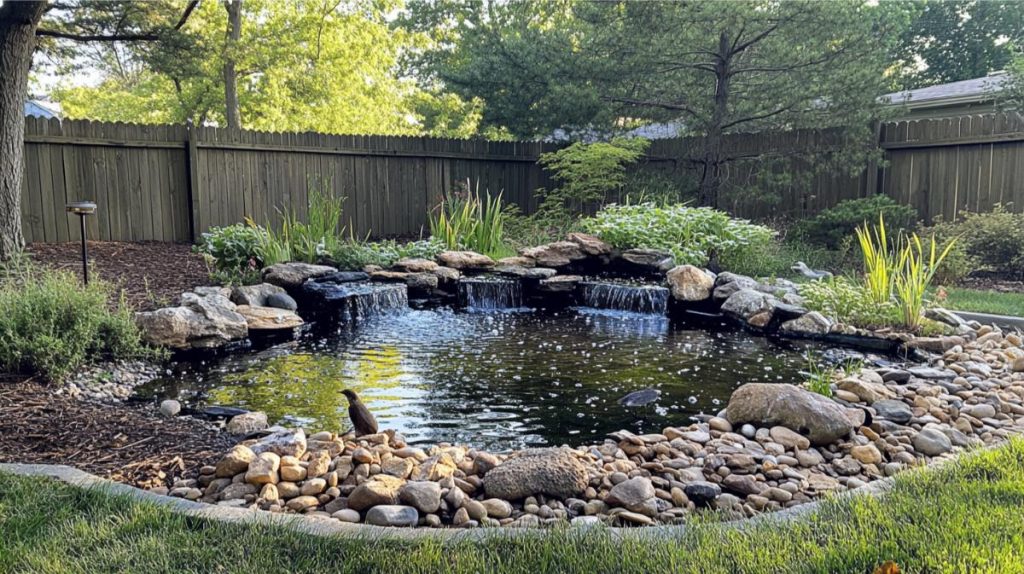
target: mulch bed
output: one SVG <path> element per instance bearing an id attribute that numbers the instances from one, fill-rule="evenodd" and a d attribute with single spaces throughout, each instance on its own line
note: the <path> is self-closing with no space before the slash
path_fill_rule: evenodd
<path id="1" fill-rule="evenodd" d="M 122 242 L 90 242 L 88 243 L 89 259 L 93 266 L 91 273 L 112 282 L 125 292 L 127 300 L 138 310 L 149 310 L 163 306 L 173 305 L 182 292 L 190 290 L 194 287 L 210 283 L 206 264 L 201 256 L 191 252 L 191 245 L 159 242 L 128 243 Z M 34 260 L 49 267 L 68 270 L 81 275 L 80 243 L 38 244 L 29 245 L 28 250 Z"/>
<path id="2" fill-rule="evenodd" d="M 194 420 L 162 417 L 151 405 L 111 405 L 91 403 L 53 394 L 54 387 L 29 380 L 0 382 L 0 462 L 70 465 L 96 475 L 143 488 L 171 485 L 177 479 L 196 472 L 200 466 L 214 463 L 235 443 L 228 436 Z"/>

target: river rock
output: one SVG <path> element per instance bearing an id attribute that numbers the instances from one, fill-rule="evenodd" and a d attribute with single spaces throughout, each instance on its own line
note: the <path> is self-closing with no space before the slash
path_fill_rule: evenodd
<path id="1" fill-rule="evenodd" d="M 680 265 L 669 270 L 666 277 L 674 298 L 681 301 L 692 302 L 704 301 L 710 298 L 714 283 L 713 277 L 707 272 L 692 265 Z"/>
<path id="2" fill-rule="evenodd" d="M 253 432 L 266 429 L 269 425 L 266 413 L 259 411 L 253 411 L 234 416 L 228 422 L 226 426 L 226 431 L 231 434 L 236 435 L 246 435 Z"/>
<path id="3" fill-rule="evenodd" d="M 489 496 L 511 501 L 539 494 L 563 498 L 577 496 L 588 487 L 588 475 L 584 465 L 567 449 L 559 448 L 526 449 L 500 464 L 485 475 L 483 482 L 484 488 Z"/>
<path id="4" fill-rule="evenodd" d="M 305 433 L 303 429 L 287 429 L 279 427 L 275 427 L 277 430 L 262 438 L 251 447 L 254 453 L 259 454 L 263 452 L 273 452 L 281 456 L 291 456 L 299 458 L 305 453 L 307 445 Z"/>
<path id="5" fill-rule="evenodd" d="M 247 322 L 244 316 L 238 313 L 235 306 L 231 301 L 219 294 L 201 296 L 191 292 L 182 294 L 180 306 L 163 308 L 155 311 L 136 313 L 134 317 L 144 340 L 152 345 L 178 349 L 218 347 L 232 341 L 245 338 L 248 334 Z"/>
<path id="6" fill-rule="evenodd" d="M 334 267 L 297 262 L 288 262 L 273 265 L 262 270 L 263 281 L 287 289 L 299 288 L 306 280 L 321 277 L 339 271 Z"/>
<path id="7" fill-rule="evenodd" d="M 604 501 L 610 505 L 623 507 L 634 512 L 643 512 L 646 507 L 646 503 L 655 497 L 655 489 L 649 478 L 642 477 L 635 477 L 614 485 Z"/>
<path id="8" fill-rule="evenodd" d="M 910 406 L 902 401 L 893 399 L 884 399 L 875 402 L 871 405 L 878 417 L 898 424 L 907 424 L 913 417 L 913 412 Z"/>
<path id="9" fill-rule="evenodd" d="M 765 328 L 772 319 L 776 301 L 772 295 L 752 289 L 740 289 L 729 297 L 721 307 L 723 313 L 749 326 L 761 329 Z"/>
<path id="10" fill-rule="evenodd" d="M 365 522 L 372 525 L 388 527 L 415 527 L 419 520 L 419 514 L 415 508 L 409 506 L 395 505 L 380 505 L 372 508 L 367 512 Z"/>
<path id="11" fill-rule="evenodd" d="M 437 257 L 437 261 L 444 266 L 462 271 L 467 270 L 487 270 L 493 268 L 495 264 L 494 260 L 485 255 L 470 251 L 447 251 L 440 253 Z"/>
<path id="12" fill-rule="evenodd" d="M 379 505 L 393 505 L 398 503 L 400 490 L 405 483 L 404 480 L 387 475 L 378 475 L 356 487 L 349 496 L 348 504 L 350 508 L 360 511 Z"/>
<path id="13" fill-rule="evenodd" d="M 542 280 L 540 280 L 538 290 L 542 292 L 551 293 L 564 293 L 573 291 L 578 283 L 582 281 L 584 277 L 577 275 L 558 275 Z"/>
<path id="14" fill-rule="evenodd" d="M 267 296 L 265 305 L 268 307 L 292 311 L 296 311 L 298 307 L 296 300 L 286 293 L 274 293 Z"/>
<path id="15" fill-rule="evenodd" d="M 264 452 L 259 454 L 255 460 L 251 462 L 245 475 L 245 482 L 256 485 L 271 484 L 276 484 L 279 480 L 277 472 L 280 466 L 280 457 L 276 454 L 272 452 Z"/>
<path id="16" fill-rule="evenodd" d="M 237 305 L 260 306 L 266 306 L 268 297 L 273 294 L 285 293 L 286 291 L 282 287 L 268 283 L 263 283 L 255 285 L 243 285 L 233 287 L 231 291 L 230 300 Z"/>
<path id="17" fill-rule="evenodd" d="M 255 460 L 256 455 L 249 447 L 242 445 L 236 445 L 221 458 L 216 465 L 215 476 L 221 478 L 229 478 L 246 470 L 251 462 Z"/>
<path id="18" fill-rule="evenodd" d="M 952 444 L 949 438 L 945 434 L 934 428 L 925 428 L 912 438 L 912 445 L 916 451 L 927 456 L 937 456 L 948 452 L 952 450 Z"/>
<path id="19" fill-rule="evenodd" d="M 710 507 L 721 494 L 721 487 L 714 483 L 703 481 L 696 481 L 685 485 L 684 492 L 688 499 L 699 507 Z"/>
<path id="20" fill-rule="evenodd" d="M 249 331 L 268 331 L 289 330 L 301 326 L 304 322 L 302 318 L 292 310 L 267 307 L 254 307 L 246 305 L 238 305 L 235 310 L 246 319 Z"/>
<path id="21" fill-rule="evenodd" d="M 723 272 L 716 277 L 714 285 L 713 297 L 715 301 L 723 301 L 727 299 L 736 292 L 745 289 L 757 289 L 759 285 L 757 281 L 749 277 L 728 272 Z"/>
<path id="22" fill-rule="evenodd" d="M 726 409 L 726 418 L 733 424 L 751 423 L 761 427 L 784 426 L 805 436 L 815 445 L 827 445 L 848 435 L 854 427 L 844 408 L 833 400 L 790 384 L 747 383 L 733 393 Z"/>
<path id="23" fill-rule="evenodd" d="M 440 508 L 441 496 L 442 491 L 439 483 L 428 481 L 415 481 L 413 482 L 408 482 L 402 486 L 399 492 L 399 498 L 402 503 L 416 508 L 421 512 L 428 514 L 436 512 Z"/>

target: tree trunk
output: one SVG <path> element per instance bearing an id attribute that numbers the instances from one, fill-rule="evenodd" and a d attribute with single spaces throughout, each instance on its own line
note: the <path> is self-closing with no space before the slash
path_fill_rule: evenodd
<path id="1" fill-rule="evenodd" d="M 730 83 L 730 67 L 732 55 L 728 35 L 724 32 L 720 34 L 718 53 L 715 64 L 716 89 L 714 100 L 714 108 L 711 119 L 707 126 L 702 157 L 702 170 L 699 194 L 699 202 L 701 206 L 719 207 L 719 199 L 721 180 L 723 126 L 727 117 Z"/>
<path id="2" fill-rule="evenodd" d="M 46 1 L 8 2 L 0 4 L 0 261 L 6 261 L 20 253 L 24 245 L 21 223 L 21 192 L 23 176 L 24 135 L 25 121 L 24 108 L 27 97 L 29 72 L 36 44 L 35 32 L 46 7 Z"/>
<path id="3" fill-rule="evenodd" d="M 241 128 L 240 111 L 237 90 L 237 76 L 235 59 L 238 42 L 241 36 L 241 0 L 225 0 L 225 5 L 228 15 L 228 25 L 226 34 L 225 53 L 223 73 L 225 88 L 226 116 L 227 128 Z"/>

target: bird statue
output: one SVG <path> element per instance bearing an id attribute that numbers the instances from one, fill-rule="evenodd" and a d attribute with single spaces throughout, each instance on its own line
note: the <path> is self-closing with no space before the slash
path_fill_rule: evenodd
<path id="1" fill-rule="evenodd" d="M 348 410 L 349 417 L 352 422 L 357 436 L 370 435 L 378 433 L 378 424 L 374 416 L 362 402 L 354 391 L 346 389 L 341 392 L 347 397 L 349 403 Z"/>
<path id="2" fill-rule="evenodd" d="M 798 272 L 805 277 L 812 280 L 832 279 L 833 275 L 831 272 L 822 270 L 814 270 L 810 268 L 802 261 L 797 261 L 791 268 L 791 270 Z"/>

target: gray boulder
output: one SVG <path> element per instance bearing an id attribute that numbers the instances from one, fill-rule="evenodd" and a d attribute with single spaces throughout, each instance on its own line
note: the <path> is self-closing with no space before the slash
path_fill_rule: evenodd
<path id="1" fill-rule="evenodd" d="M 415 507 L 420 511 L 428 514 L 436 512 L 440 508 L 441 496 L 442 491 L 439 483 L 431 481 L 415 481 L 413 482 L 408 482 L 402 486 L 399 492 L 399 498 L 402 503 Z"/>
<path id="2" fill-rule="evenodd" d="M 912 445 L 917 452 L 927 456 L 937 456 L 951 451 L 953 447 L 951 441 L 947 435 L 937 429 L 925 427 L 912 440 Z"/>
<path id="3" fill-rule="evenodd" d="M 655 489 L 650 479 L 643 477 L 636 477 L 624 481 L 612 487 L 605 501 L 608 505 L 625 507 L 629 511 L 644 513 L 650 503 L 655 497 Z"/>
<path id="4" fill-rule="evenodd" d="M 726 409 L 726 417 L 734 426 L 746 423 L 761 427 L 783 426 L 806 436 L 813 445 L 827 445 L 848 435 L 854 429 L 854 424 L 844 407 L 831 399 L 793 385 L 783 384 L 751 383 L 742 386 L 733 393 Z"/>
<path id="5" fill-rule="evenodd" d="M 483 480 L 484 489 L 489 497 L 501 498 L 508 501 L 517 500 L 533 495 L 541 494 L 562 498 L 580 495 L 588 487 L 588 474 L 584 466 L 569 449 L 561 448 L 526 449 L 495 467 L 486 474 Z"/>
<path id="6" fill-rule="evenodd" d="M 268 283 L 263 283 L 255 285 L 236 286 L 232 289 L 230 298 L 232 302 L 237 305 L 260 306 L 266 306 L 268 297 L 274 294 L 285 293 L 284 288 Z"/>
<path id="7" fill-rule="evenodd" d="M 913 417 L 913 413 L 911 407 L 902 401 L 893 399 L 883 399 L 875 402 L 871 405 L 878 417 L 898 424 L 907 424 Z"/>
<path id="8" fill-rule="evenodd" d="M 717 275 L 714 285 L 713 297 L 715 301 L 723 301 L 727 299 L 736 292 L 743 289 L 756 289 L 760 286 L 757 281 L 749 277 L 728 272 L 724 272 Z"/>
<path id="9" fill-rule="evenodd" d="M 772 319 L 777 301 L 772 295 L 753 289 L 744 288 L 737 291 L 730 296 L 721 307 L 722 312 L 728 316 L 748 326 L 760 329 L 766 328 Z"/>
<path id="10" fill-rule="evenodd" d="M 674 257 L 671 252 L 665 250 L 655 249 L 629 249 L 620 254 L 621 259 L 630 265 L 648 273 L 663 273 L 669 271 L 674 265 Z"/>
<path id="11" fill-rule="evenodd" d="M 262 270 L 263 281 L 286 289 L 300 287 L 307 279 L 321 277 L 338 271 L 335 267 L 297 262 L 275 264 Z"/>
<path id="12" fill-rule="evenodd" d="M 298 306 L 294 298 L 283 292 L 281 293 L 273 293 L 267 296 L 265 303 L 266 306 L 279 309 L 291 311 L 296 311 Z"/>
<path id="13" fill-rule="evenodd" d="M 142 332 L 143 339 L 150 344 L 176 349 L 209 348 L 221 346 L 232 341 L 245 338 L 249 333 L 246 318 L 237 312 L 235 304 L 220 294 L 201 295 L 189 292 L 182 295 L 180 306 L 160 309 L 150 312 L 135 313 L 135 321 Z"/>
<path id="14" fill-rule="evenodd" d="M 832 327 L 832 321 L 816 311 L 805 314 L 798 318 L 784 322 L 780 327 L 780 332 L 791 335 L 802 336 L 822 336 L 828 334 Z"/>
<path id="15" fill-rule="evenodd" d="M 390 527 L 414 527 L 418 524 L 419 516 L 417 509 L 411 506 L 391 505 L 380 505 L 372 508 L 367 512 L 365 522 L 372 525 Z"/>
<path id="16" fill-rule="evenodd" d="M 585 259 L 587 256 L 580 244 L 570 241 L 561 241 L 524 249 L 520 252 L 522 256 L 535 260 L 537 266 L 552 268 L 564 267 L 577 260 Z"/>

